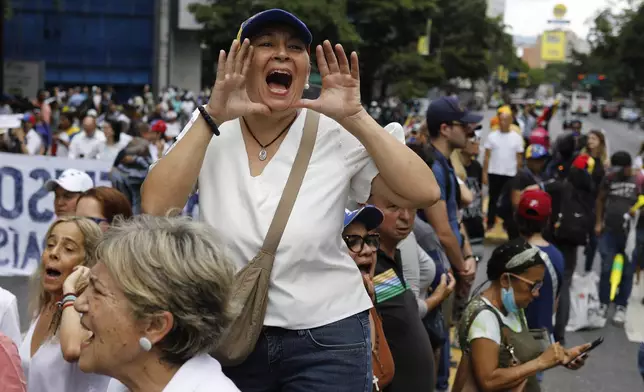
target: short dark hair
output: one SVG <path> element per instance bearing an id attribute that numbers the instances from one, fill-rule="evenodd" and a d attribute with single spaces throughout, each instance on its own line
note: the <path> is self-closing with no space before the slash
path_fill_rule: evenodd
<path id="1" fill-rule="evenodd" d="M 430 122 L 428 118 L 427 123 L 427 127 L 430 138 L 435 139 L 439 137 L 440 136 L 440 132 L 441 126 L 443 123 Z"/>
<path id="2" fill-rule="evenodd" d="M 520 235 L 525 237 L 529 237 L 535 234 L 543 232 L 547 226 L 549 219 L 541 221 L 535 220 L 527 219 L 523 217 L 517 213 L 515 213 L 515 220 Z"/>

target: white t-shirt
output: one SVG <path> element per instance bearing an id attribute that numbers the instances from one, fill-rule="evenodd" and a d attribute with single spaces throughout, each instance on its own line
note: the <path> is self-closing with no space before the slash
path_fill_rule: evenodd
<path id="1" fill-rule="evenodd" d="M 345 206 L 349 197 L 362 202 L 366 201 L 370 195 L 372 179 L 379 173 L 363 145 L 351 134 L 330 118 L 320 114 L 319 128 L 314 150 L 302 185 L 278 249 L 271 276 L 265 325 L 293 329 L 307 329 L 322 326 L 371 308 L 372 304 L 364 288 L 359 270 L 349 255 L 341 237 Z M 226 122 L 219 127 L 221 136 L 211 138 L 198 180 L 200 218 L 214 227 L 220 242 L 226 246 L 229 257 L 239 270 L 256 256 L 261 247 L 278 204 L 299 147 L 307 110 L 302 110 L 274 156 L 258 177 L 251 176 L 239 119 Z M 402 143 L 403 133 L 400 124 L 391 124 L 387 127 Z M 191 119 L 178 138 L 178 144 L 200 114 L 196 109 Z"/>
<path id="2" fill-rule="evenodd" d="M 209 392 L 213 391 L 222 392 L 239 392 L 239 390 L 234 384 L 223 372 L 219 362 L 207 354 L 202 354 L 192 358 L 182 365 L 164 388 L 162 392 Z M 109 385 L 107 392 L 129 392 L 128 388 L 117 380 L 112 379 Z"/>
<path id="3" fill-rule="evenodd" d="M 501 343 L 501 331 L 497 317 L 489 309 L 483 309 L 476 317 L 472 323 L 468 335 L 468 342 L 471 342 L 476 339 L 481 338 L 485 338 L 491 340 L 500 345 Z M 496 313 L 498 314 L 503 322 L 503 324 L 515 332 L 521 332 L 522 328 L 521 321 L 517 314 L 508 312 L 507 317 L 495 307 L 486 298 L 481 297 L 484 302 L 493 308 Z"/>
<path id="4" fill-rule="evenodd" d="M 515 176 L 517 172 L 517 153 L 523 153 L 524 149 L 524 140 L 517 132 L 511 131 L 507 132 L 493 131 L 488 136 L 484 144 L 484 148 L 491 151 L 488 169 L 488 174 L 493 174 L 507 176 Z"/>
<path id="5" fill-rule="evenodd" d="M 37 155 L 43 145 L 43 141 L 41 136 L 36 130 L 32 128 L 27 133 L 25 137 L 26 146 L 29 155 Z"/>
<path id="6" fill-rule="evenodd" d="M 38 319 L 36 318 L 31 325 L 19 349 L 22 365 L 27 381 L 27 392 L 89 392 L 105 392 L 109 384 L 110 378 L 106 376 L 90 373 L 85 373 L 80 370 L 77 362 L 69 363 L 63 358 L 61 345 L 57 337 L 51 338 L 43 342 L 32 358 L 31 353 L 31 344 L 36 323 Z"/>
<path id="7" fill-rule="evenodd" d="M 74 136 L 71 141 L 69 151 L 69 158 L 75 159 L 83 157 L 85 159 L 95 159 L 98 155 L 106 141 L 106 137 L 102 131 L 96 130 L 92 137 L 88 137 L 84 130 Z"/>
<path id="8" fill-rule="evenodd" d="M 22 339 L 21 334 L 19 316 L 16 297 L 10 292 L 0 287 L 0 332 L 13 340 L 17 347 L 20 345 Z"/>
<path id="9" fill-rule="evenodd" d="M 129 134 L 121 133 L 120 137 L 118 142 L 112 145 L 104 144 L 100 146 L 100 150 L 96 158 L 99 160 L 111 163 L 114 163 L 116 157 L 121 150 L 124 149 L 133 138 Z"/>
<path id="10" fill-rule="evenodd" d="M 57 141 L 53 142 L 57 145 L 56 149 L 56 156 L 61 157 L 68 157 L 69 155 L 69 148 L 65 145 L 59 141 Z M 70 140 L 70 138 L 66 131 L 62 131 L 57 134 L 59 139 L 69 144 Z"/>

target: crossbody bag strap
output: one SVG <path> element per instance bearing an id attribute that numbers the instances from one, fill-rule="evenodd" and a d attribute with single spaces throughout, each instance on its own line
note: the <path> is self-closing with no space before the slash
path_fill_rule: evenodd
<path id="1" fill-rule="evenodd" d="M 315 144 L 317 134 L 320 114 L 312 110 L 307 109 L 301 142 L 288 178 L 284 190 L 269 228 L 261 250 L 274 256 L 282 236 L 306 173 Z"/>

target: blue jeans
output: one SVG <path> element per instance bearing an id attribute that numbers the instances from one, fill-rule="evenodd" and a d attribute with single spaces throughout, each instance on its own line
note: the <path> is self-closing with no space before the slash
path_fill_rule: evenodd
<path id="1" fill-rule="evenodd" d="M 450 333 L 448 328 L 445 339 L 446 338 L 445 344 L 440 348 L 440 354 L 439 363 L 437 364 L 438 368 L 436 384 L 436 389 L 440 391 L 447 390 L 449 389 L 450 364 L 451 360 L 451 354 Z"/>
<path id="2" fill-rule="evenodd" d="M 620 233 L 607 231 L 602 234 L 599 241 L 599 250 L 601 257 L 601 270 L 599 288 L 599 299 L 602 304 L 610 304 L 610 276 L 614 258 L 616 254 L 624 252 L 627 237 L 626 233 Z M 619 287 L 619 291 L 615 298 L 615 305 L 626 307 L 631 293 L 634 268 L 629 259 L 628 255 L 624 255 L 624 263 L 622 277 Z"/>
<path id="3" fill-rule="evenodd" d="M 324 392 L 328 391 L 341 392 L 370 392 L 372 388 L 371 339 L 368 312 L 366 311 L 321 327 L 303 330 L 290 330 L 274 327 L 265 327 L 254 350 L 245 362 L 237 366 L 223 368 L 224 372 L 242 392 Z"/>

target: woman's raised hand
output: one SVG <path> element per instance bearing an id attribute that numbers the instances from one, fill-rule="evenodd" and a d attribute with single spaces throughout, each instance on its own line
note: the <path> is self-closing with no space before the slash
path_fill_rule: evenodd
<path id="1" fill-rule="evenodd" d="M 322 89 L 319 97 L 314 100 L 302 99 L 295 106 L 314 110 L 338 121 L 359 113 L 363 110 L 360 100 L 360 82 L 358 57 L 355 51 L 350 54 L 350 64 L 341 44 L 336 44 L 334 48 L 327 39 L 323 44 L 316 47 L 316 54 L 318 67 L 322 80 Z"/>
<path id="2" fill-rule="evenodd" d="M 218 124 L 253 113 L 270 114 L 269 106 L 251 101 L 246 90 L 246 79 L 251 63 L 253 55 L 253 48 L 246 38 L 241 45 L 237 39 L 233 41 L 228 55 L 223 49 L 219 54 L 216 80 L 206 109 Z"/>

